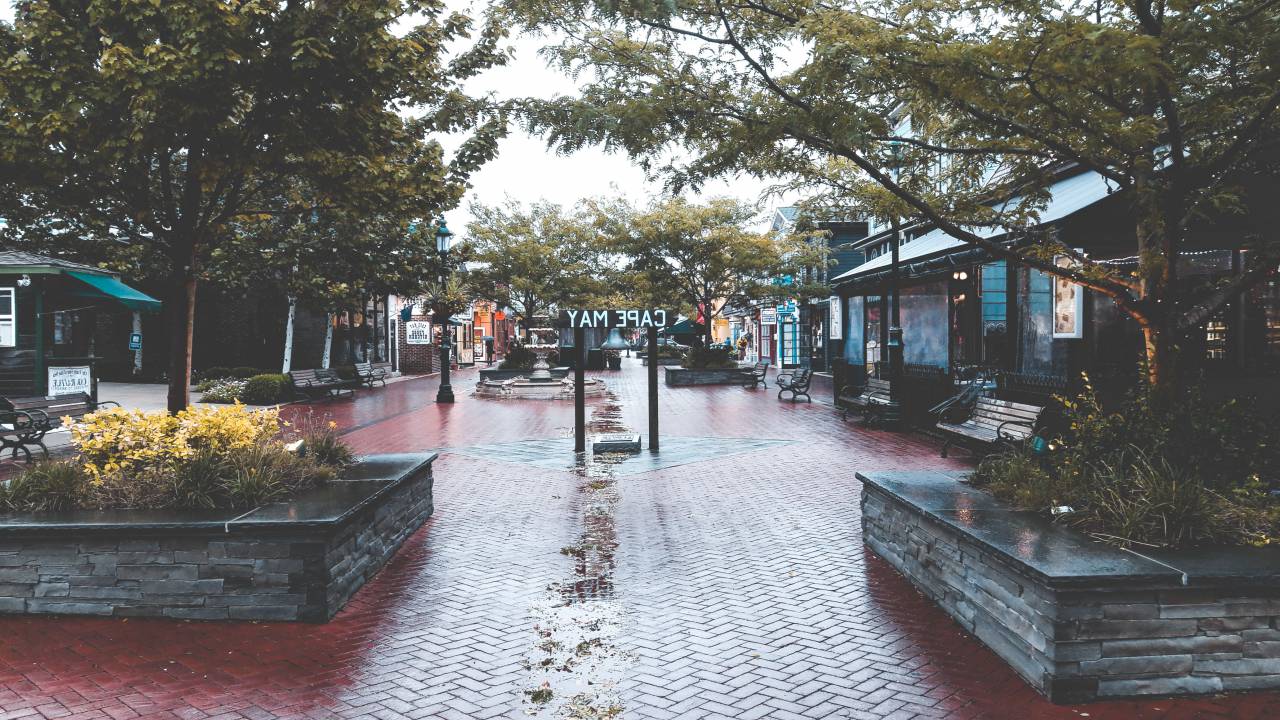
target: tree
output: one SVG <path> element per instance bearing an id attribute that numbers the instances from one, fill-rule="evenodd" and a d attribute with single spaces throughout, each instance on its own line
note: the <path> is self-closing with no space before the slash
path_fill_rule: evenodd
<path id="1" fill-rule="evenodd" d="M 1271 0 L 1208 0 L 1181 4 L 1162 0 L 1014 0 L 994 5 L 976 0 L 846 0 L 834 3 L 816 0 L 682 1 L 507 0 L 504 6 L 531 27 L 553 30 L 563 40 L 546 50 L 560 66 L 591 78 L 579 97 L 527 103 L 528 120 L 563 151 L 598 142 L 627 152 L 678 188 L 736 172 L 779 178 L 824 192 L 833 203 L 888 218 L 919 218 L 999 258 L 1012 259 L 1104 294 L 1141 327 L 1145 338 L 1149 381 L 1159 389 L 1175 387 L 1177 350 L 1189 332 L 1276 269 L 1274 209 L 1280 130 L 1280 5 Z M 1133 222 L 1127 233 L 1139 268 L 1131 275 L 1067 249 L 1034 223 L 1051 176 L 1068 166 L 1096 171 L 1126 197 Z M 1196 286 L 1178 274 L 1188 242 L 1207 225 L 1226 226 L 1250 241 L 1249 264 L 1238 275 L 1214 285 Z M 977 228 L 1007 230 L 1010 242 L 988 240 Z M 1003 200 L 1019 195 L 1027 201 L 995 210 Z M 1066 268 L 1053 262 L 1062 254 L 1076 262 Z"/>
<path id="2" fill-rule="evenodd" d="M 598 207 L 610 249 L 628 260 L 628 270 L 639 275 L 654 304 L 674 303 L 691 317 L 701 317 L 703 346 L 711 345 L 713 321 L 727 304 L 752 302 L 769 298 L 809 296 L 823 291 L 806 288 L 797 281 L 804 269 L 825 262 L 824 246 L 798 236 L 777 237 L 747 229 L 759 215 L 752 206 L 732 199 L 713 199 L 703 206 L 678 198 L 656 201 L 644 209 L 634 209 L 620 199 Z"/>
<path id="3" fill-rule="evenodd" d="M 526 210 L 516 202 L 496 206 L 474 205 L 472 211 L 475 218 L 468 226 L 468 243 L 478 266 L 471 273 L 473 286 L 478 295 L 517 310 L 520 325 L 527 333 L 533 318 L 560 306 L 590 307 L 610 291 L 613 274 L 605 256 L 593 217 L 588 210 L 568 211 L 552 203 L 536 203 Z"/>
<path id="4" fill-rule="evenodd" d="M 192 323 L 197 285 L 213 252 L 236 237 L 253 254 L 254 224 L 284 215 L 308 216 L 317 211 L 358 218 L 377 211 L 398 217 L 431 216 L 459 202 L 468 174 L 492 156 L 507 123 L 500 109 L 462 94 L 459 83 L 505 58 L 497 46 L 503 31 L 494 23 L 481 28 L 473 44 L 454 54 L 448 51 L 473 33 L 468 17 L 446 13 L 438 2 L 355 0 L 339 3 L 177 0 L 125 4 L 106 0 L 33 0 L 18 4 L 14 25 L 0 24 L 0 210 L 14 234 L 73 247 L 86 238 L 117 242 L 158 262 L 168 276 L 166 303 L 172 318 L 168 405 L 175 412 L 188 404 Z M 471 132 L 449 160 L 431 136 L 439 132 Z M 393 32 L 400 20 L 420 16 L 423 22 L 403 33 Z"/>

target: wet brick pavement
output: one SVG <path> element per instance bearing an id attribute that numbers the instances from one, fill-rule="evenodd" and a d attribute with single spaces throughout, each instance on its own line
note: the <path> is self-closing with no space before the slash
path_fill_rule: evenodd
<path id="1" fill-rule="evenodd" d="M 384 718 L 597 717 L 668 718 L 1280 718 L 1280 695 L 1266 694 L 1064 707 L 1050 705 L 860 544 L 856 469 L 938 466 L 933 440 L 843 424 L 828 405 L 778 402 L 772 391 L 714 387 L 661 390 L 663 432 L 682 462 L 650 471 L 604 460 L 580 466 L 551 457 L 571 434 L 572 406 L 549 402 L 480 400 L 468 394 L 475 373 L 463 372 L 455 406 L 434 406 L 435 379 L 406 381 L 347 400 L 286 409 L 287 415 L 334 419 L 362 453 L 448 448 L 437 465 L 436 515 L 334 621 L 324 625 L 183 622 L 76 618 L 0 618 L 0 719 L 15 718 Z M 602 373 L 614 395 L 592 403 L 597 429 L 646 429 L 644 371 L 631 360 L 621 373 Z M 699 452 L 692 438 L 746 450 L 729 455 Z M 521 444 L 519 453 L 494 449 L 505 442 L 546 441 Z"/>

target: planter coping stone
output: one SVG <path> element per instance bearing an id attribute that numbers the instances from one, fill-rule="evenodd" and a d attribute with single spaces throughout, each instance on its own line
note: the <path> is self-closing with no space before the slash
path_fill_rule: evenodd
<path id="1" fill-rule="evenodd" d="M 234 532 L 238 529 L 267 530 L 286 530 L 318 529 L 339 526 L 353 515 L 414 477 L 437 458 L 437 453 L 404 453 L 363 456 L 337 480 L 307 491 L 290 501 L 274 503 L 250 510 L 195 511 L 191 510 L 80 510 L 52 513 L 0 514 L 0 538 L 87 533 L 154 532 L 180 533 Z"/>
<path id="2" fill-rule="evenodd" d="M 1150 581 L 1181 584 L 1182 574 L 1153 560 L 1098 542 L 1032 512 L 1014 510 L 1004 506 L 993 496 L 958 482 L 964 472 L 916 471 L 885 471 L 856 474 L 859 480 L 885 493 L 990 551 L 1004 561 L 1052 586 L 1119 584 Z"/>

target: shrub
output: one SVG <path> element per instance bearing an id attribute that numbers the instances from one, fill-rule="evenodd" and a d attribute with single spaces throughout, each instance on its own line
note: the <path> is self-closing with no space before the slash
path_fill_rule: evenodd
<path id="1" fill-rule="evenodd" d="M 509 346 L 503 360 L 499 365 L 499 369 L 531 369 L 537 360 L 537 352 L 525 346 L 513 344 Z M 551 350 L 546 353 L 548 365 L 555 367 L 560 363 L 559 351 Z"/>
<path id="2" fill-rule="evenodd" d="M 691 347 L 684 354 L 681 365 L 686 368 L 713 369 L 720 369 L 737 367 L 736 355 L 726 347 L 711 346 L 706 348 Z"/>
<path id="3" fill-rule="evenodd" d="M 231 369 L 230 372 L 230 377 L 238 379 L 246 380 L 262 373 L 262 370 L 257 368 L 245 366 L 239 366 Z"/>
<path id="4" fill-rule="evenodd" d="M 1280 470 L 1280 426 L 1276 419 L 1239 401 L 1213 403 L 1194 391 L 1164 401 L 1141 389 L 1114 412 L 1104 411 L 1087 381 L 1080 398 L 1063 402 L 1065 427 L 1048 445 L 1057 451 L 1038 455 L 1028 446 L 984 459 L 972 481 L 1011 503 L 1043 513 L 1058 505 L 1070 505 L 1074 511 L 1060 518 L 1104 540 L 1123 545 L 1186 546 L 1217 542 L 1264 544 L 1280 539 L 1280 505 L 1263 478 L 1275 478 Z"/>
<path id="5" fill-rule="evenodd" d="M 213 366 L 199 373 L 198 376 L 202 381 L 225 379 L 233 377 L 233 372 L 231 368 L 219 366 Z"/>
<path id="6" fill-rule="evenodd" d="M 254 411 L 239 405 L 229 407 L 188 409 L 177 415 L 112 409 L 86 415 L 84 424 L 71 426 L 73 441 L 82 453 L 79 461 L 44 461 L 0 486 L 0 510 L 57 510 L 73 508 L 175 508 L 190 509 L 249 508 L 287 497 L 299 491 L 335 479 L 338 467 L 350 461 L 350 450 L 335 436 L 315 441 L 322 451 L 302 456 L 289 452 L 278 438 L 279 423 L 276 410 Z"/>
<path id="7" fill-rule="evenodd" d="M 282 401 L 291 387 L 288 376 L 281 374 L 259 374 L 248 379 L 240 398 L 245 404 L 260 405 L 274 404 Z"/>
<path id="8" fill-rule="evenodd" d="M 334 433 L 335 425 L 331 423 L 326 429 L 309 431 L 303 434 L 303 454 L 308 457 L 323 465 L 339 468 L 354 465 L 355 457 L 353 451 Z"/>
<path id="9" fill-rule="evenodd" d="M 233 403 L 241 401 L 247 384 L 247 380 L 225 379 L 211 381 L 208 385 L 203 385 L 201 401 L 211 403 Z"/>

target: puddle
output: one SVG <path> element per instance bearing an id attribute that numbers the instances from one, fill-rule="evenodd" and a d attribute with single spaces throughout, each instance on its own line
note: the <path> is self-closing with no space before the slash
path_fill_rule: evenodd
<path id="1" fill-rule="evenodd" d="M 616 508 L 620 499 L 613 468 L 627 456 L 619 454 L 605 454 L 579 458 L 575 471 L 579 478 L 576 510 L 581 531 L 574 544 L 560 549 L 560 553 L 572 559 L 573 570 L 567 578 L 549 585 L 542 599 L 531 608 L 535 641 L 527 653 L 525 663 L 530 675 L 523 694 L 524 714 L 534 717 L 582 720 L 618 718 L 623 710 L 618 685 L 631 659 L 614 644 L 624 621 L 624 609 L 614 596 L 613 576 L 617 543 L 614 521 Z M 620 408 L 612 397 L 594 408 L 587 430 L 591 434 L 624 431 Z"/>

